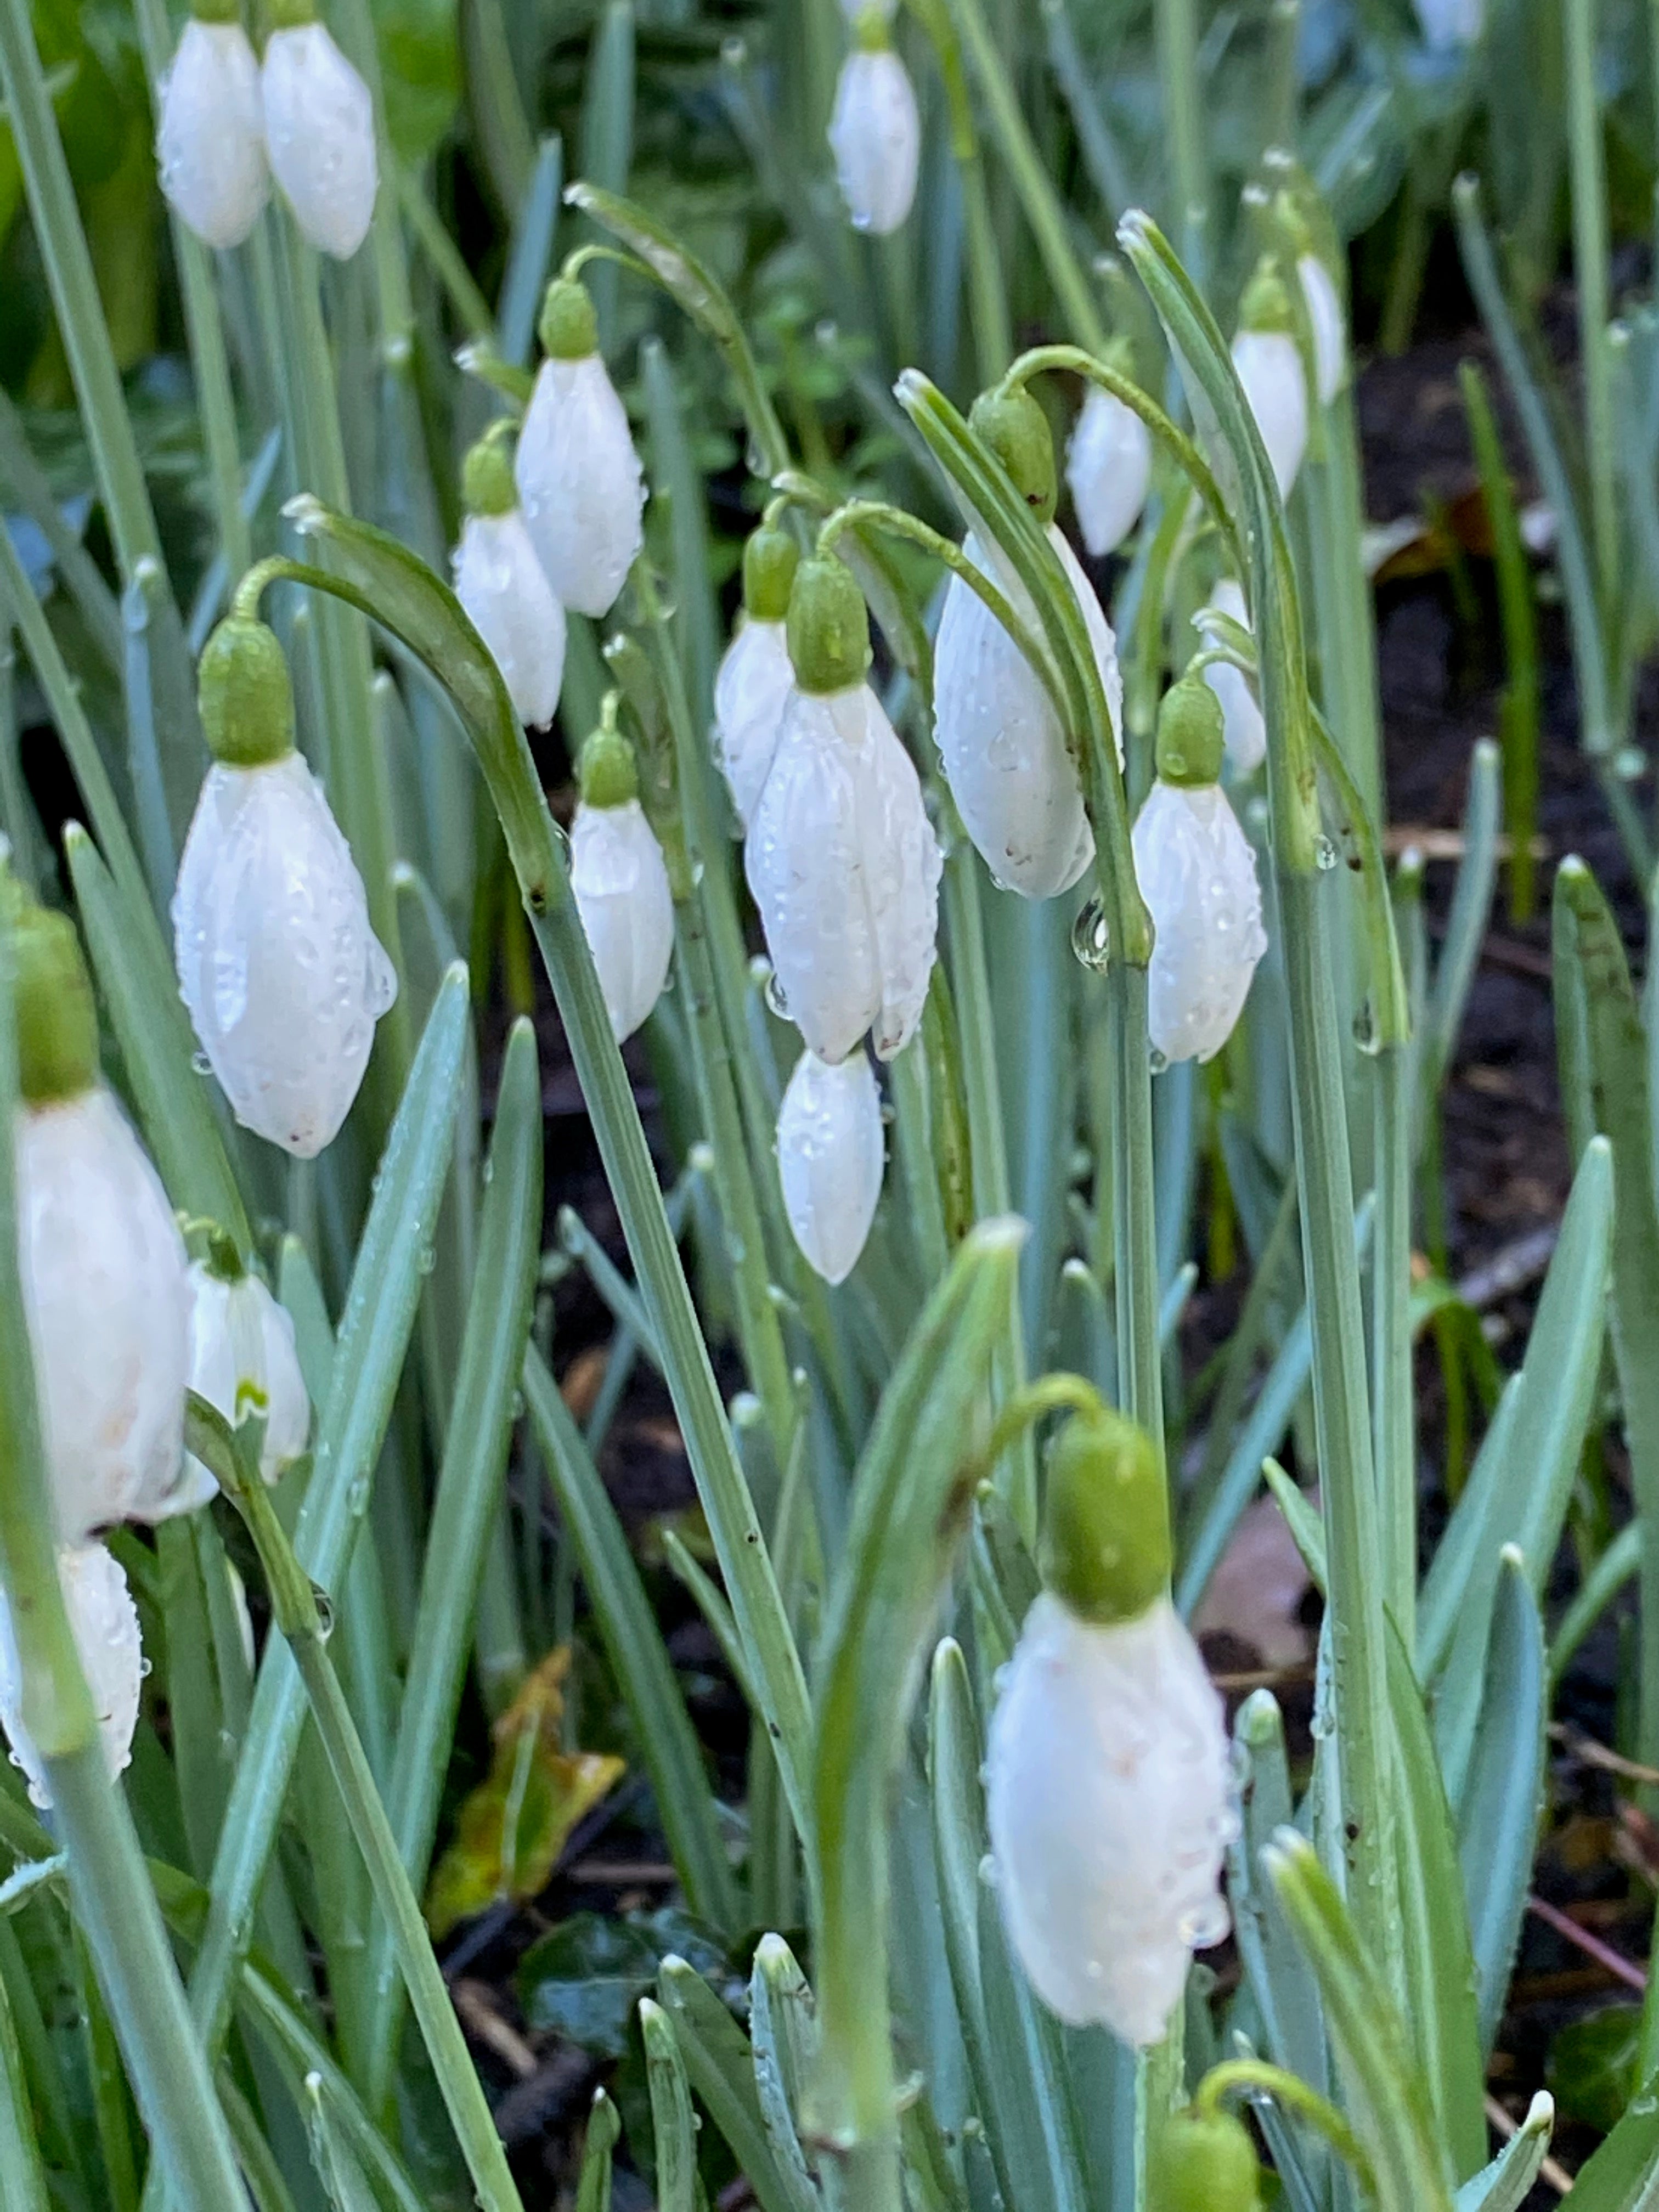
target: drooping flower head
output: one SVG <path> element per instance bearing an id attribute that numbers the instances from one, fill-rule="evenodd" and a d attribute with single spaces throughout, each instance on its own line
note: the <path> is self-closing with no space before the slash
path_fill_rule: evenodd
<path id="1" fill-rule="evenodd" d="M 294 745 L 294 695 L 281 645 L 264 623 L 234 615 L 220 624 L 204 648 L 198 676 L 203 729 L 213 757 L 187 836 L 172 907 L 181 993 L 200 1044 L 240 1122 L 298 1158 L 313 1158 L 334 1139 L 356 1096 L 369 1060 L 376 1023 L 396 1000 L 397 974 L 371 927 L 362 880 L 320 786 Z"/>
<path id="2" fill-rule="evenodd" d="M 471 448 L 464 465 L 463 492 L 466 516 L 453 563 L 457 596 L 497 663 L 520 721 L 538 729 L 552 722 L 562 686 L 566 644 L 566 617 L 536 553 L 520 506 L 511 460 L 494 431 Z"/>
<path id="3" fill-rule="evenodd" d="M 58 1556 L 58 1575 L 68 1619 L 97 1723 L 106 1767 L 112 1779 L 128 1766 L 137 1717 L 143 1668 L 138 1617 L 123 1568 L 104 1545 L 95 1542 L 60 1547 Z M 24 1722 L 24 1683 L 9 1601 L 0 1589 L 0 1727 L 11 1747 L 14 1763 L 24 1771 L 32 1801 L 44 1809 L 52 1804 L 46 1761 Z"/>
<path id="4" fill-rule="evenodd" d="M 829 136 L 840 188 L 854 227 L 878 237 L 893 233 L 905 222 L 914 204 L 921 153 L 921 125 L 915 91 L 903 63 L 892 46 L 888 8 L 866 5 L 853 18 L 854 49 L 844 62 L 837 82 Z"/>
<path id="5" fill-rule="evenodd" d="M 605 701 L 601 725 L 583 744 L 577 764 L 580 796 L 570 832 L 570 880 L 616 1037 L 621 1043 L 643 1024 L 665 988 L 673 951 L 674 909 L 666 865 L 661 848 L 640 804 L 637 769 L 632 746 L 617 726 L 617 697 L 613 692 Z"/>
<path id="6" fill-rule="evenodd" d="M 1150 485 L 1152 459 L 1152 436 L 1140 416 L 1103 386 L 1091 383 L 1068 446 L 1066 472 L 1085 546 L 1096 560 L 1115 550 L 1133 527 L 1144 507 Z M 1130 366 L 1129 349 L 1120 341 L 1107 356 L 1111 365 L 1127 372 Z"/>
<path id="7" fill-rule="evenodd" d="M 273 27 L 266 43 L 260 77 L 265 143 L 270 168 L 304 237 L 318 249 L 342 260 L 351 258 L 363 243 L 373 220 L 379 181 L 374 102 L 368 87 L 317 17 L 313 0 L 268 0 Z"/>
<path id="8" fill-rule="evenodd" d="M 167 74 L 158 87 L 156 154 L 161 189 L 179 216 L 204 243 L 216 249 L 234 247 L 246 239 L 268 198 L 269 186 L 258 62 L 231 0 L 198 0 Z"/>
<path id="9" fill-rule="evenodd" d="M 1296 342 L 1289 300 L 1273 262 L 1265 257 L 1253 276 L 1239 308 L 1239 328 L 1231 348 L 1233 362 L 1266 448 L 1281 499 L 1289 498 L 1305 453 L 1309 433 L 1308 392 L 1301 356 Z"/>
<path id="10" fill-rule="evenodd" d="M 549 285 L 538 325 L 544 354 L 519 436 L 514 471 L 524 520 L 549 582 L 563 607 L 599 618 L 611 610 L 643 542 L 644 481 L 625 413 L 599 349 L 597 321 L 591 297 L 579 280 L 559 278 Z"/>
<path id="11" fill-rule="evenodd" d="M 1150 1437 L 1105 1407 L 1069 1417 L 1048 1452 L 1040 1566 L 1045 1587 L 1029 1611 L 991 1718 L 987 1762 L 988 1811 L 997 1892 L 1012 1944 L 1039 1996 L 1062 2021 L 1103 2024 L 1127 2043 L 1142 2047 L 1160 2039 L 1183 1990 L 1191 1953 L 1221 1940 L 1229 1923 L 1218 1887 L 1222 1856 L 1233 1827 L 1223 1709 L 1195 1646 L 1169 1600 L 1170 1535 L 1164 1475 Z"/>
<path id="12" fill-rule="evenodd" d="M 746 831 L 769 769 L 794 675 L 787 651 L 786 622 L 790 591 L 799 562 L 798 547 L 787 531 L 765 522 L 746 541 L 743 566 L 744 618 L 722 658 L 715 679 L 714 746 L 716 761 L 727 784 L 740 830 Z"/>
<path id="13" fill-rule="evenodd" d="M 796 1241 L 813 1270 L 831 1285 L 842 1283 L 855 1266 L 867 1238 L 880 1194 L 884 1150 L 878 1090 L 870 1062 L 860 1049 L 836 1066 L 823 1063 L 810 1049 L 802 1053 L 786 1089 L 779 1114 L 777 1139 L 780 1175 L 787 1214 Z"/>

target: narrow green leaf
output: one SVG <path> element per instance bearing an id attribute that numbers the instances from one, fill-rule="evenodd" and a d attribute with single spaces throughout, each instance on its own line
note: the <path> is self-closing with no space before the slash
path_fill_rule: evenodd
<path id="1" fill-rule="evenodd" d="M 659 1982 L 659 1997 L 671 2020 L 690 2083 L 750 2185 L 763 2212 L 818 2212 L 817 2193 L 775 2158 L 760 2106 L 748 2042 L 733 2018 L 701 1976 L 681 1958 L 665 1959 Z"/>
<path id="2" fill-rule="evenodd" d="M 1541 2090 L 1534 2094 L 1524 2120 L 1498 2157 L 1462 2185 L 1455 2197 L 1455 2212 L 1518 2212 L 1530 2193 L 1548 2150 L 1554 2118 L 1553 2100 Z"/>
<path id="3" fill-rule="evenodd" d="M 594 2092 L 585 2139 L 576 2197 L 576 2212 L 611 2212 L 612 2179 L 612 2154 L 621 2132 L 621 2122 L 616 2106 L 602 2087 Z"/>
<path id="4" fill-rule="evenodd" d="M 696 2212 L 697 2177 L 695 2122 L 688 2078 L 670 2017 L 652 1998 L 641 1998 L 638 2012 L 645 2050 L 653 2126 L 658 2212 Z"/>
<path id="5" fill-rule="evenodd" d="M 1474 748 L 1462 829 L 1463 848 L 1427 1012 L 1426 1080 L 1436 1091 L 1451 1062 L 1490 914 L 1498 864 L 1498 841 L 1502 812 L 1499 752 L 1492 740 L 1481 739 Z"/>
<path id="6" fill-rule="evenodd" d="M 377 2202 L 351 2149 L 336 2120 L 319 2076 L 312 2075 L 304 2082 L 305 2116 L 315 2170 L 333 2212 L 376 2212 Z"/>
<path id="7" fill-rule="evenodd" d="M 502 362 L 522 369 L 529 364 L 538 316 L 545 286 L 558 216 L 562 175 L 562 140 L 557 133 L 550 133 L 539 142 L 530 186 L 515 215 L 497 311 L 497 348 Z"/>
<path id="8" fill-rule="evenodd" d="M 3 1978 L 0 1978 L 0 2212 L 49 2212 L 50 2200 L 22 2066 L 22 2055 Z"/>
<path id="9" fill-rule="evenodd" d="M 760 2110 L 775 2155 L 783 2166 L 805 2165 L 799 2134 L 799 2118 L 816 2066 L 819 2045 L 815 1999 L 795 1957 L 781 1936 L 767 1934 L 757 1945 L 750 1984 L 750 2031 L 754 2075 Z"/>
<path id="10" fill-rule="evenodd" d="M 1653 2212 L 1659 2204 L 1659 2076 L 1646 2084 L 1631 2103 L 1624 2117 L 1576 2177 L 1571 2193 L 1572 2212 Z"/>
<path id="11" fill-rule="evenodd" d="M 583 173 L 602 188 L 617 194 L 626 190 L 633 151 L 635 58 L 635 13 L 631 0 L 606 0 L 598 15 L 583 89 L 580 155 Z M 587 278 L 597 312 L 602 350 L 615 342 L 618 270 L 615 265 L 601 264 L 590 269 Z"/>

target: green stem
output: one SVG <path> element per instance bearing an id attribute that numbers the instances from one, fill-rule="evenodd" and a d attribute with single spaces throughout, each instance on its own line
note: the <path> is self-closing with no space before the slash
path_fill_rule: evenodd
<path id="1" fill-rule="evenodd" d="M 1407 1046 L 1397 1043 L 1382 1047 L 1376 1053 L 1374 1095 L 1376 1202 L 1372 1260 L 1373 1440 L 1386 1605 L 1408 1650 L 1414 1647 L 1417 1569 L 1417 1504 L 1411 1285 L 1412 1234 L 1412 1153 L 1414 1078 L 1413 1058 Z"/>
<path id="2" fill-rule="evenodd" d="M 1328 2100 L 1299 2077 L 1266 2061 L 1251 2058 L 1224 2062 L 1211 2069 L 1202 2080 L 1192 2102 L 1195 2113 L 1209 2118 L 1219 2112 L 1224 2098 L 1235 2092 L 1272 2100 L 1317 2130 L 1369 2189 L 1370 2167 L 1363 2148 L 1344 2117 Z"/>
<path id="3" fill-rule="evenodd" d="M 1610 312 L 1607 214 L 1601 140 L 1602 111 L 1595 84 L 1595 0 L 1564 0 L 1573 242 L 1593 539 L 1599 585 L 1604 599 L 1612 597 L 1618 581 L 1619 526 L 1615 493 L 1616 456 L 1610 363 L 1606 343 Z"/>
<path id="4" fill-rule="evenodd" d="M 1164 1425 L 1153 1166 L 1151 1048 L 1148 1028 L 1148 969 L 1115 960 L 1106 976 L 1108 1049 L 1113 1085 L 1111 1168 L 1115 1258 L 1115 1317 L 1120 1389 L 1125 1409 L 1146 1429 L 1163 1453 Z"/>
<path id="5" fill-rule="evenodd" d="M 1370 588 L 1363 568 L 1360 538 L 1362 520 L 1359 463 L 1352 392 L 1346 386 L 1324 412 L 1325 455 L 1310 470 L 1310 494 L 1306 507 L 1315 551 L 1313 568 L 1326 714 L 1372 819 L 1384 818 L 1380 721 Z"/>

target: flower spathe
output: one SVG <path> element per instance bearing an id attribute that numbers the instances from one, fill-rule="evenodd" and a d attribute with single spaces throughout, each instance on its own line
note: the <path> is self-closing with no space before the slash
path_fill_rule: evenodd
<path id="1" fill-rule="evenodd" d="M 1204 671 L 1204 679 L 1222 706 L 1224 750 L 1234 775 L 1241 780 L 1253 774 L 1265 758 L 1267 747 L 1265 720 L 1249 678 L 1231 664 L 1213 663 Z M 1221 578 L 1210 594 L 1209 606 L 1248 630 L 1250 627 L 1243 588 L 1234 579 Z M 1203 628 L 1202 611 L 1195 620 Z"/>
<path id="2" fill-rule="evenodd" d="M 1066 473 L 1085 546 L 1097 560 L 1115 550 L 1138 521 L 1150 488 L 1152 458 L 1151 434 L 1140 416 L 1108 390 L 1091 384 L 1066 449 Z"/>
<path id="3" fill-rule="evenodd" d="M 793 684 L 793 671 L 788 657 L 785 622 L 751 616 L 742 623 L 723 655 L 715 678 L 714 748 L 716 762 L 727 785 L 740 830 L 747 831 L 775 752 L 784 713 Z"/>
<path id="4" fill-rule="evenodd" d="M 240 1122 L 297 1158 L 313 1158 L 336 1136 L 362 1083 L 378 1021 L 396 1000 L 398 976 L 370 925 L 363 882 L 319 784 L 300 754 L 293 750 L 248 768 L 216 761 L 207 773 L 185 843 L 172 908 L 179 986 L 198 1038 Z"/>
<path id="5" fill-rule="evenodd" d="M 770 770 L 753 817 L 745 848 L 745 868 L 787 1012 L 820 1060 L 843 1061 L 869 1030 L 878 1056 L 890 1059 L 909 1040 L 921 1018 L 935 957 L 940 856 L 914 765 L 872 690 L 861 681 L 833 691 L 795 690 L 789 699 Z"/>
<path id="6" fill-rule="evenodd" d="M 198 1261 L 188 1270 L 191 1297 L 189 1387 L 216 1408 L 234 1428 L 252 1418 L 265 1423 L 260 1453 L 260 1473 L 265 1482 L 273 1484 L 305 1449 L 310 1428 L 311 1404 L 299 1364 L 292 1320 L 263 1282 L 249 1273 L 227 1279 L 210 1265 Z M 217 1489 L 216 1480 L 202 1462 L 190 1455 L 186 1476 L 194 1504 L 208 1503 Z"/>
<path id="7" fill-rule="evenodd" d="M 1255 856 L 1224 793 L 1214 782 L 1189 786 L 1169 782 L 1158 776 L 1133 826 L 1131 842 L 1139 884 L 1157 933 L 1149 977 L 1149 1030 L 1152 1049 L 1164 1063 L 1213 1057 L 1231 1033 L 1267 945 Z"/>
<path id="8" fill-rule="evenodd" d="M 854 228 L 875 236 L 888 235 L 900 228 L 909 215 L 915 196 L 921 149 L 921 125 L 915 91 L 902 60 L 886 44 L 855 50 L 843 63 L 837 82 L 829 136 L 840 189 Z"/>
<path id="9" fill-rule="evenodd" d="M 872 1224 L 883 1180 L 884 1146 L 878 1091 L 872 1068 L 860 1050 L 837 1065 L 827 1065 L 809 1049 L 798 1060 L 782 1098 L 776 1132 L 780 1176 L 786 1211 L 796 1242 L 814 1271 L 832 1285 L 842 1282 L 858 1262 Z"/>
<path id="10" fill-rule="evenodd" d="M 322 23 L 313 21 L 273 30 L 266 42 L 260 78 L 265 142 L 270 167 L 305 239 L 319 250 L 343 261 L 356 255 L 371 227 L 378 191 L 378 163 L 373 100 L 368 88 Z"/>
<path id="11" fill-rule="evenodd" d="M 247 237 L 268 199 L 269 185 L 258 64 L 240 22 L 207 22 L 193 18 L 185 23 L 171 66 L 158 88 L 157 164 L 161 189 L 179 218 L 206 246 L 223 249 L 239 245 Z"/>
<path id="12" fill-rule="evenodd" d="M 122 1566 L 102 1543 L 61 1547 L 58 1569 L 65 1607 L 97 1722 L 106 1763 L 112 1780 L 128 1766 L 139 1706 L 143 1666 L 137 1610 Z M 27 1777 L 31 1800 L 46 1809 L 52 1802 L 44 1759 L 24 1726 L 22 1674 L 9 1601 L 0 1589 L 0 1721 L 15 1762 Z"/>
<path id="13" fill-rule="evenodd" d="M 514 470 L 525 525 L 548 581 L 563 607 L 597 618 L 609 612 L 643 543 L 644 482 L 626 416 L 601 356 L 593 351 L 576 358 L 549 357 L 541 365 L 519 436 Z"/>
<path id="14" fill-rule="evenodd" d="M 1289 330 L 1244 329 L 1235 337 L 1231 349 L 1233 362 L 1266 448 L 1281 499 L 1289 498 L 1305 453 L 1309 433 L 1308 396 L 1301 356 Z"/>
<path id="15" fill-rule="evenodd" d="M 1069 2024 L 1103 2023 L 1127 2044 L 1143 2048 L 1160 2039 L 1183 1991 L 1191 1954 L 1222 1940 L 1230 1921 L 1218 1887 L 1224 1850 L 1234 1831 L 1223 1707 L 1191 1637 L 1165 1596 L 1131 1620 L 1096 1626 L 1047 1589 L 1033 1601 L 1002 1680 L 987 1744 L 988 1814 L 997 1890 L 1007 1930 L 1029 1979 L 1048 2008 Z"/>
<path id="16" fill-rule="evenodd" d="M 500 514 L 468 515 L 453 561 L 456 595 L 496 662 L 520 721 L 538 729 L 552 722 L 562 686 L 567 637 L 566 615 L 539 560 L 520 510 L 515 507 Z"/>
<path id="17" fill-rule="evenodd" d="M 570 880 L 617 1040 L 622 1043 L 643 1024 L 665 986 L 673 949 L 675 915 L 663 852 L 636 797 L 616 805 L 577 805 L 570 834 Z"/>
<path id="18" fill-rule="evenodd" d="M 951 790 L 968 833 L 998 883 L 1030 898 L 1050 898 L 1077 883 L 1094 856 L 1094 844 L 1078 774 L 1048 693 L 1019 647 L 969 583 L 953 574 L 947 589 L 935 654 L 935 732 Z M 1047 532 L 1085 617 L 1121 755 L 1122 687 L 1113 633 L 1088 580 L 1056 526 Z M 1003 556 L 970 533 L 963 549 L 969 560 L 992 580 L 1029 627 L 1042 635 L 1030 596 Z"/>

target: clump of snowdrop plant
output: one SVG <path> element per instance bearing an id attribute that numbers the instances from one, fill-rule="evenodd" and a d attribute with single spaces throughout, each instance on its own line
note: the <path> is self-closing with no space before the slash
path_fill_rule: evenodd
<path id="1" fill-rule="evenodd" d="M 374 102 L 368 86 L 317 16 L 310 0 L 275 0 L 260 74 L 264 137 L 270 167 L 307 242 L 337 259 L 349 259 L 362 246 L 373 221 L 379 182 Z"/>
<path id="2" fill-rule="evenodd" d="M 625 412 L 599 349 L 597 319 L 590 295 L 578 279 L 557 278 L 548 288 L 538 325 L 544 355 L 519 435 L 514 470 L 524 520 L 548 581 L 564 608 L 599 618 L 612 607 L 643 542 L 644 480 Z"/>
<path id="3" fill-rule="evenodd" d="M 1242 670 L 1224 660 L 1206 665 L 1202 676 L 1221 705 L 1225 757 L 1234 776 L 1242 780 L 1254 774 L 1267 756 L 1266 723 L 1251 684 Z M 1208 603 L 1209 608 L 1249 630 L 1249 623 L 1243 588 L 1236 580 L 1224 576 L 1213 586 Z M 1194 618 L 1201 630 L 1204 627 L 1204 610 Z"/>
<path id="4" fill-rule="evenodd" d="M 613 692 L 605 701 L 602 724 L 583 744 L 577 765 L 580 796 L 570 832 L 570 881 L 616 1037 L 623 1042 L 643 1024 L 665 986 L 675 940 L 673 902 L 665 856 L 639 800 L 637 768 L 632 746 L 617 726 L 617 697 Z"/>
<path id="5" fill-rule="evenodd" d="M 968 582 L 954 574 L 947 588 L 934 657 L 934 728 L 947 779 L 965 828 L 996 881 L 1029 898 L 1052 897 L 1075 884 L 1092 860 L 1095 848 L 1077 769 L 1044 684 L 1014 639 Z M 974 422 L 1047 532 L 1085 618 L 1121 752 L 1122 688 L 1114 635 L 1093 589 L 1054 521 L 1056 477 L 1051 436 L 1041 410 L 1028 392 L 1017 391 L 983 395 L 972 411 Z M 963 550 L 1033 631 L 1038 617 L 1024 586 L 1000 552 L 970 532 Z"/>
<path id="6" fill-rule="evenodd" d="M 892 47 L 888 9 L 881 5 L 862 8 L 853 19 L 854 49 L 843 63 L 837 82 L 829 136 L 840 188 L 854 227 L 878 237 L 899 229 L 909 215 L 915 196 L 921 149 L 921 125 L 915 91 L 904 64 Z"/>
<path id="7" fill-rule="evenodd" d="M 803 561 L 791 588 L 787 634 L 795 683 L 745 845 L 745 867 L 782 1001 L 813 1053 L 828 1064 L 842 1062 L 869 1030 L 878 1056 L 889 1060 L 908 1042 L 920 1021 L 935 957 L 941 857 L 914 765 L 866 678 L 870 659 L 867 611 L 850 569 L 831 555 Z"/>
<path id="8" fill-rule="evenodd" d="M 872 1066 L 860 1049 L 836 1066 L 823 1063 L 810 1049 L 802 1053 L 785 1091 L 778 1119 L 777 1141 L 780 1176 L 789 1225 L 802 1252 L 818 1275 L 832 1285 L 843 1281 L 855 1266 L 867 1238 L 881 1191 L 884 1152 L 879 1094 Z"/>
<path id="9" fill-rule="evenodd" d="M 172 908 L 179 987 L 199 1042 L 240 1122 L 297 1158 L 313 1158 L 336 1136 L 362 1083 L 379 1020 L 397 998 L 397 973 L 371 927 L 362 880 L 320 786 L 294 744 L 295 702 L 286 660 L 274 633 L 257 621 L 234 615 L 220 624 L 204 649 L 198 674 L 202 723 L 212 759 L 185 841 Z"/>
<path id="10" fill-rule="evenodd" d="M 1267 451 L 1281 498 L 1288 500 L 1304 457 L 1309 436 L 1309 396 L 1302 357 L 1296 341 L 1289 298 L 1272 262 L 1264 258 L 1253 276 L 1240 307 L 1238 330 L 1231 346 L 1232 360 Z"/>
<path id="11" fill-rule="evenodd" d="M 106 1546 L 96 1541 L 61 1547 L 58 1556 L 58 1576 L 67 1615 L 96 1717 L 105 1762 L 112 1778 L 129 1765 L 139 1708 L 143 1666 L 137 1613 L 124 1570 Z M 30 1798 L 38 1807 L 49 1808 L 52 1802 L 45 1761 L 25 1723 L 23 1677 L 9 1599 L 0 1589 L 0 1725 L 11 1747 L 13 1759 L 27 1778 Z"/>
<path id="12" fill-rule="evenodd" d="M 1170 1541 L 1164 1478 L 1153 1442 L 1131 1421 L 1103 1407 L 1068 1417 L 1048 1450 L 1040 1560 L 1043 1588 L 1027 1614 L 992 1714 L 985 1775 L 997 1894 L 1012 1942 L 1033 1986 L 1048 2008 L 1069 2024 L 1103 2023 L 1126 2043 L 1144 2047 L 1160 2039 L 1184 1989 L 1191 1954 L 1222 1940 L 1230 1922 L 1218 1887 L 1222 1856 L 1236 1828 L 1223 1709 L 1194 1644 L 1169 1599 Z"/>
<path id="13" fill-rule="evenodd" d="M 268 199 L 269 189 L 259 66 L 233 0 L 199 0 L 184 28 L 171 67 L 158 88 L 157 162 L 161 187 L 174 211 L 204 243 L 215 248 L 232 248 L 247 237 Z"/>
<path id="14" fill-rule="evenodd" d="M 1118 549 L 1139 520 L 1150 488 L 1152 460 L 1152 436 L 1140 416 L 1105 387 L 1091 384 L 1067 447 L 1066 474 L 1084 544 L 1092 558 L 1101 559 Z M 1127 369 L 1127 349 L 1119 344 L 1109 357 L 1115 368 Z"/>
<path id="15" fill-rule="evenodd" d="M 538 557 L 520 507 L 512 463 L 496 434 L 489 434 L 471 448 L 464 465 L 463 494 L 466 515 L 453 562 L 456 594 L 495 659 L 520 721 L 538 729 L 552 722 L 562 687 L 567 633 L 565 613 Z"/>
<path id="16" fill-rule="evenodd" d="M 1222 707 L 1214 692 L 1200 678 L 1188 675 L 1170 689 L 1160 708 L 1157 742 L 1157 777 L 1131 833 L 1137 878 L 1157 934 L 1149 980 L 1149 1028 L 1152 1051 L 1161 1063 L 1213 1057 L 1232 1033 L 1267 943 L 1254 854 L 1218 780 L 1224 755 Z"/>
<path id="17" fill-rule="evenodd" d="M 790 591 L 799 562 L 799 549 L 787 531 L 765 523 L 746 542 L 743 566 L 743 618 L 721 659 L 714 684 L 714 753 L 728 789 L 740 832 L 746 831 L 771 765 L 785 710 L 794 682 L 785 629 Z"/>
<path id="18" fill-rule="evenodd" d="M 298 1359 L 293 1321 L 261 1280 L 244 1269 L 233 1243 L 216 1233 L 210 1238 L 208 1256 L 190 1264 L 189 1387 L 222 1414 L 234 1429 L 250 1419 L 264 1423 L 258 1469 L 266 1483 L 275 1483 L 305 1449 L 310 1426 L 310 1401 Z M 192 1504 L 206 1504 L 219 1486 L 208 1468 L 191 1454 L 187 1460 L 187 1481 Z"/>

